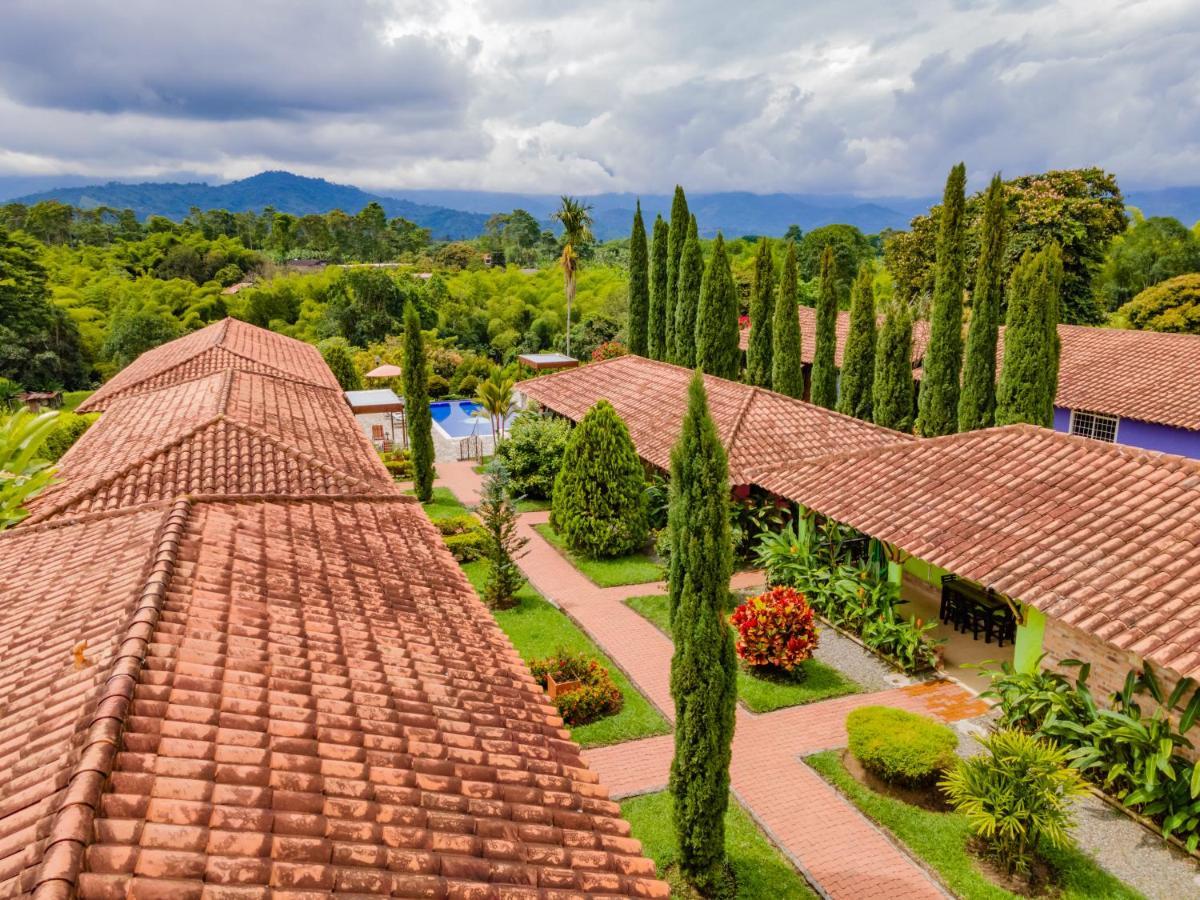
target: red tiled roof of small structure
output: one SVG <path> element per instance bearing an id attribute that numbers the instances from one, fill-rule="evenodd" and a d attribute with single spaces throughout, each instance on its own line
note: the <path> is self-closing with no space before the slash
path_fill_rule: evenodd
<path id="1" fill-rule="evenodd" d="M 916 557 L 1032 605 L 1055 618 L 1184 675 L 1200 676 L 1200 462 L 1071 436 L 1027 425 L 1015 425 L 908 443 L 771 468 L 754 473 L 755 483 L 891 544 Z"/>
<path id="2" fill-rule="evenodd" d="M 705 380 L 711 414 L 727 451 L 732 485 L 749 483 L 748 470 L 778 461 L 819 456 L 834 452 L 915 440 L 911 436 L 881 428 L 774 392 L 706 375 Z M 515 388 L 547 408 L 578 421 L 599 399 L 607 399 L 626 423 L 638 453 L 644 460 L 662 469 L 669 469 L 671 448 L 676 442 L 687 405 L 687 388 L 692 376 L 691 370 L 638 356 L 628 355 L 520 382 Z"/>
<path id="3" fill-rule="evenodd" d="M 340 386 L 314 346 L 236 319 L 227 318 L 146 352 L 122 370 L 78 407 L 81 413 L 104 409 L 115 397 L 155 389 L 229 369 L 256 372 L 306 383 L 341 392 Z"/>
<path id="4" fill-rule="evenodd" d="M 813 364 L 816 339 L 816 312 L 814 308 L 801 305 L 798 309 L 801 332 L 801 358 L 803 364 Z M 913 324 L 913 338 L 912 359 L 915 363 L 922 360 L 927 347 L 929 332 L 929 323 L 924 320 L 915 320 Z M 849 312 L 839 311 L 837 320 L 836 333 L 835 366 L 842 366 L 845 345 L 849 334 Z M 750 328 L 741 329 L 739 337 L 741 350 L 748 349 Z M 885 318 L 881 314 L 878 318 L 878 323 L 881 328 Z"/>
<path id="5" fill-rule="evenodd" d="M 223 889 L 235 896 L 297 891 L 433 896 L 565 896 L 603 894 L 666 898 L 668 891 L 566 732 L 557 714 L 454 562 L 433 525 L 411 497 L 246 498 L 204 497 L 10 531 L 0 537 L 4 593 L 23 600 L 20 610 L 2 603 L 10 645 L 32 650 L 0 658 L 0 684 L 28 695 L 27 669 L 35 667 L 34 696 L 7 719 L 5 761 L 22 763 L 22 778 L 0 782 L 0 847 L 6 850 L 0 893 L 37 890 L 47 896 L 192 896 Z M 95 635 L 90 665 L 75 675 L 69 649 L 81 634 Z M 49 723 L 33 733 L 39 753 L 28 753 L 30 705 Z M 63 564 L 70 578 L 45 578 L 47 568 Z"/>
<path id="6" fill-rule="evenodd" d="M 148 392 L 116 397 L 99 419 L 60 460 L 56 476 L 59 482 L 30 502 L 28 525 L 55 516 L 118 508 L 194 493 L 285 494 L 393 492 L 395 486 L 340 394 L 307 384 L 255 373 L 230 370 Z"/>

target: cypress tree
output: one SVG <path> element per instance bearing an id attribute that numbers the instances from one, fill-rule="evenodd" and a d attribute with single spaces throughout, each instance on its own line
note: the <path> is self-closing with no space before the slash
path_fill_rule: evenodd
<path id="1" fill-rule="evenodd" d="M 985 206 L 980 235 L 980 252 L 976 273 L 958 413 L 958 431 L 969 431 L 989 427 L 994 424 L 996 399 L 996 353 L 1003 286 L 1002 279 L 1005 249 L 1005 201 L 1003 184 L 1000 175 L 995 174 L 984 200 Z"/>
<path id="2" fill-rule="evenodd" d="M 832 247 L 827 245 L 822 253 L 819 288 L 816 310 L 816 329 L 810 398 L 812 403 L 831 409 L 835 408 L 838 387 L 837 382 L 836 351 L 838 306 L 836 284 L 836 263 Z"/>
<path id="3" fill-rule="evenodd" d="M 740 359 L 737 294 L 722 235 L 718 233 L 703 281 L 695 329 L 696 365 L 709 374 L 732 380 L 738 378 Z"/>
<path id="4" fill-rule="evenodd" d="M 665 350 L 664 359 L 674 362 L 677 339 L 675 335 L 676 307 L 678 300 L 678 280 L 683 249 L 688 234 L 689 214 L 686 198 L 682 187 L 676 184 L 671 210 L 668 234 L 667 285 L 665 312 L 666 324 Z"/>
<path id="5" fill-rule="evenodd" d="M 962 358 L 962 298 L 965 282 L 963 251 L 963 218 L 965 202 L 965 165 L 960 163 L 951 169 L 945 186 L 936 254 L 934 290 L 930 318 L 930 336 L 918 400 L 917 435 L 929 437 L 951 434 L 956 428 Z"/>
<path id="6" fill-rule="evenodd" d="M 415 493 L 420 502 L 427 502 L 431 499 L 434 476 L 434 449 L 432 437 L 432 420 L 428 393 L 426 359 L 419 315 L 414 305 L 410 302 L 405 305 L 404 361 L 403 374 L 405 408 Z"/>
<path id="7" fill-rule="evenodd" d="M 662 216 L 657 216 L 653 227 L 649 266 L 649 306 L 647 351 L 650 358 L 663 361 L 666 357 L 665 353 L 667 297 L 668 227 Z"/>
<path id="8" fill-rule="evenodd" d="M 642 356 L 646 356 L 648 349 L 648 322 L 650 302 L 647 239 L 639 201 L 636 207 L 630 239 L 630 262 L 628 332 L 629 349 L 631 353 Z"/>
<path id="9" fill-rule="evenodd" d="M 647 539 L 648 525 L 644 499 L 645 478 L 643 465 L 637 454 L 625 424 L 608 401 L 601 399 L 589 410 L 568 438 L 559 472 L 554 483 L 551 518 L 552 527 L 560 534 L 569 548 L 592 558 L 621 557 L 643 547 Z"/>
<path id="10" fill-rule="evenodd" d="M 747 354 L 747 383 L 770 388 L 772 377 L 772 339 L 771 335 L 775 293 L 775 279 L 774 264 L 770 241 L 766 236 L 759 240 L 755 262 L 755 271 L 749 315 L 751 326 Z"/>
<path id="11" fill-rule="evenodd" d="M 688 367 L 694 367 L 696 360 L 695 337 L 697 313 L 704 275 L 704 259 L 699 239 L 696 218 L 691 216 L 688 226 L 686 239 L 681 257 L 675 312 L 675 343 L 673 359 L 677 364 Z"/>
<path id="12" fill-rule="evenodd" d="M 911 432 L 913 421 L 914 393 L 915 388 L 912 365 L 912 320 L 907 306 L 899 305 L 888 314 L 877 342 L 872 397 L 872 411 L 874 424 L 904 432 Z"/>
<path id="13" fill-rule="evenodd" d="M 838 411 L 868 421 L 872 420 L 875 354 L 876 350 L 876 319 L 873 280 L 874 274 L 869 264 L 863 264 L 853 284 L 848 335 L 844 353 Z"/>
<path id="14" fill-rule="evenodd" d="M 1063 273 L 1062 254 L 1057 244 L 1050 244 L 1035 255 L 1032 251 L 1026 252 L 1012 274 L 1009 284 L 1004 356 L 997 394 L 996 425 L 1025 422 L 1052 428 L 1057 386 L 1060 348 L 1057 327 L 1059 322 Z"/>
<path id="15" fill-rule="evenodd" d="M 732 565 L 732 547 L 727 507 L 729 492 L 727 458 L 709 412 L 703 378 L 697 371 L 690 385 L 688 410 L 671 457 L 669 524 L 672 548 L 669 576 L 670 607 L 675 649 L 671 664 L 670 688 L 675 707 L 675 750 L 670 773 L 670 788 L 674 801 L 674 820 L 683 874 L 706 894 L 722 882 L 725 847 L 724 823 L 730 783 L 729 770 L 735 718 L 737 665 L 732 633 L 725 619 Z"/>
<path id="16" fill-rule="evenodd" d="M 803 398 L 804 382 L 802 359 L 802 337 L 799 324 L 797 300 L 798 261 L 795 243 L 790 241 L 786 252 L 775 310 L 772 331 L 772 390 L 797 399 Z"/>

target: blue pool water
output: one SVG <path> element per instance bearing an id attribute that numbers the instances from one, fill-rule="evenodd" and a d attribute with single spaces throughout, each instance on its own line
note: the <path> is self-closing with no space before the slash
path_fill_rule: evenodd
<path id="1" fill-rule="evenodd" d="M 490 419 L 476 402 L 468 400 L 430 402 L 430 408 L 433 421 L 438 425 L 452 438 L 460 438 L 472 435 L 490 436 L 492 432 Z M 480 415 L 475 415 L 476 411 L 480 411 Z"/>

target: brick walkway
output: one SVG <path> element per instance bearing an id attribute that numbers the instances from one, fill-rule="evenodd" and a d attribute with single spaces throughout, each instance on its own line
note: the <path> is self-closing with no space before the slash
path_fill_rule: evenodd
<path id="1" fill-rule="evenodd" d="M 951 722 L 981 715 L 987 706 L 952 682 L 929 682 L 871 694 L 858 694 L 755 716 L 739 707 L 731 768 L 732 786 L 741 802 L 781 849 L 827 897 L 896 900 L 947 897 L 944 889 L 800 759 L 806 754 L 846 745 L 845 716 L 856 707 L 875 704 L 896 706 Z M 668 678 L 673 645 L 663 633 L 623 602 L 631 596 L 666 592 L 663 583 L 598 588 L 532 528 L 548 519 L 548 512 L 522 514 L 518 528 L 530 543 L 518 563 L 535 588 L 577 622 L 668 718 L 674 718 Z M 670 734 L 586 751 L 585 757 L 615 798 L 664 789 L 674 748 Z M 440 480 L 466 504 L 477 502 L 479 477 L 467 463 L 439 464 Z M 754 573 L 739 573 L 731 585 L 748 588 L 762 579 Z"/>

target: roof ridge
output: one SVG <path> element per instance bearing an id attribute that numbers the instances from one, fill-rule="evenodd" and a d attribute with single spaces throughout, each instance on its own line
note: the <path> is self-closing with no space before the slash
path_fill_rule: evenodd
<path id="1" fill-rule="evenodd" d="M 34 880 L 32 895 L 58 896 L 55 885 L 73 888 L 83 867 L 84 851 L 92 838 L 93 825 L 106 782 L 111 774 L 124 721 L 140 678 L 146 653 L 154 635 L 191 507 L 185 498 L 175 502 L 165 516 L 153 543 L 146 580 L 125 627 L 104 683 L 95 702 L 84 740 L 69 774 L 62 804 L 56 812 Z"/>
<path id="2" fill-rule="evenodd" d="M 0 533 L 0 541 L 7 536 L 13 537 L 93 522 L 99 520 L 138 513 L 157 507 L 163 507 L 174 502 L 174 500 L 158 499 L 124 507 L 80 513 L 66 516 L 51 518 L 39 516 L 35 522 L 33 516 L 28 517 L 16 525 Z"/>
<path id="3" fill-rule="evenodd" d="M 759 387 L 751 385 L 746 397 L 742 402 L 735 417 L 734 424 L 729 436 L 728 441 L 729 453 L 731 454 L 736 440 L 747 416 L 748 411 L 756 396 L 758 395 Z"/>
<path id="4" fill-rule="evenodd" d="M 270 493 L 228 494 L 227 493 L 189 493 L 183 498 L 193 505 L 200 505 L 208 503 L 257 503 L 268 502 L 316 504 L 324 504 L 346 502 L 396 502 L 406 505 L 422 505 L 414 495 L 409 494 L 385 492 L 364 494 L 352 493 L 329 494 L 319 493 L 293 494 Z"/>

